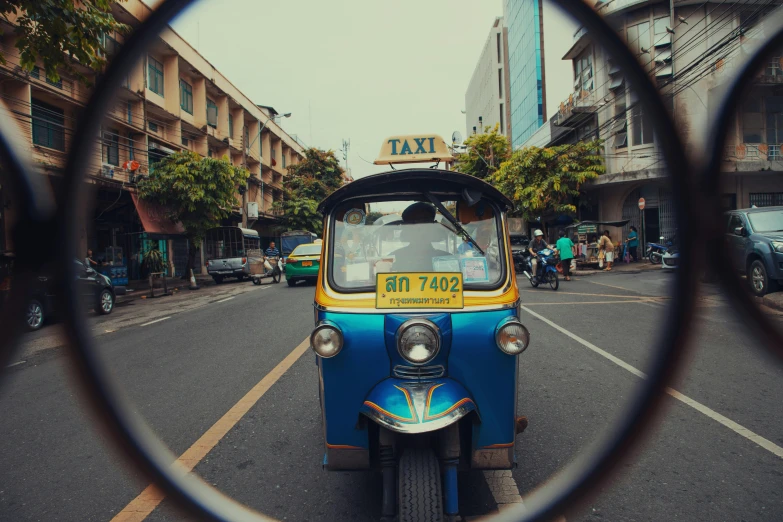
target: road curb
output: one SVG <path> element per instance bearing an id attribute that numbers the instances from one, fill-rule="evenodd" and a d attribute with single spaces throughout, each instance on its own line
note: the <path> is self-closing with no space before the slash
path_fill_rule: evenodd
<path id="1" fill-rule="evenodd" d="M 762 297 L 755 297 L 756 302 L 770 308 L 774 309 L 778 311 L 783 311 L 783 292 L 774 292 L 776 293 L 768 294 Z"/>

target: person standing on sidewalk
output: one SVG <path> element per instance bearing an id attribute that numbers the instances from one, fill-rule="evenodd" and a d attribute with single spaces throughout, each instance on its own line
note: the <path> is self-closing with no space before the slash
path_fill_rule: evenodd
<path id="1" fill-rule="evenodd" d="M 599 241 L 599 249 L 603 251 L 605 256 L 605 261 L 607 265 L 604 271 L 611 271 L 613 263 L 614 257 L 614 246 L 611 240 L 608 230 L 605 230 L 602 236 Z"/>
<path id="2" fill-rule="evenodd" d="M 570 272 L 571 262 L 574 257 L 574 250 L 575 246 L 570 238 L 566 237 L 565 232 L 561 230 L 559 233 L 559 238 L 556 244 L 556 248 L 561 260 L 561 264 L 565 281 L 570 281 Z"/>
<path id="3" fill-rule="evenodd" d="M 638 232 L 635 226 L 631 226 L 630 231 L 626 240 L 627 248 L 634 263 L 638 261 L 638 251 L 637 253 L 638 245 Z"/>

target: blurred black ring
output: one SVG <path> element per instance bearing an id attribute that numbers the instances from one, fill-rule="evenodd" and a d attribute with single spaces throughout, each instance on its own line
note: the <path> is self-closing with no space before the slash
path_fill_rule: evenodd
<path id="1" fill-rule="evenodd" d="M 164 447 L 141 419 L 137 418 L 104 367 L 93 347 L 93 341 L 76 305 L 73 278 L 67 277 L 73 255 L 80 208 L 84 205 L 83 174 L 78 168 L 79 159 L 89 153 L 94 145 L 92 137 L 98 130 L 112 96 L 127 71 L 150 43 L 174 16 L 190 4 L 190 0 L 166 0 L 128 39 L 101 79 L 84 114 L 69 155 L 65 191 L 58 207 L 57 252 L 61 278 L 70 291 L 61 293 L 61 306 L 67 313 L 67 329 L 73 356 L 88 395 L 101 418 L 135 465 L 139 467 L 183 507 L 200 516 L 219 520 L 258 519 L 259 515 L 229 499 L 201 481 L 169 466 L 175 457 Z M 695 206 L 686 204 L 685 198 L 695 178 L 665 108 L 650 80 L 617 34 L 585 3 L 566 0 L 553 0 L 584 25 L 598 43 L 611 52 L 640 97 L 656 117 L 656 132 L 670 172 L 679 228 L 682 238 L 681 264 L 675 289 L 676 293 L 648 379 L 634 401 L 632 410 L 609 440 L 601 441 L 594 452 L 584 451 L 576 461 L 538 492 L 526 499 L 524 511 L 505 511 L 498 519 L 542 520 L 552 518 L 568 510 L 594 490 L 645 431 L 653 420 L 653 414 L 660 405 L 664 389 L 682 358 L 688 325 L 693 311 L 695 283 L 693 254 L 703 241 L 695 235 L 696 215 Z M 0 138 L 0 158 L 11 175 L 20 180 L 29 180 L 29 167 L 18 162 L 4 139 Z M 27 215 L 35 214 L 37 201 L 34 190 L 24 200 Z M 728 117 L 725 108 L 719 121 L 724 122 Z M 745 305 L 753 303 L 745 296 Z M 16 190 L 23 195 L 25 187 Z"/>

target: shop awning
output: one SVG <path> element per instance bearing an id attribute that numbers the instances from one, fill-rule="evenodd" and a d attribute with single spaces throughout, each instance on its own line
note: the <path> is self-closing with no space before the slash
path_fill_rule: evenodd
<path id="1" fill-rule="evenodd" d="M 134 192 L 131 195 L 145 232 L 152 234 L 173 235 L 184 235 L 185 231 L 181 223 L 175 222 L 168 218 L 165 208 L 160 205 L 143 200 Z"/>
<path id="2" fill-rule="evenodd" d="M 578 222 L 571 224 L 565 228 L 577 228 L 577 227 L 590 225 L 603 226 L 622 227 L 630 222 L 630 220 L 612 221 L 605 221 L 603 222 L 599 221 L 585 220 L 587 221 Z"/>

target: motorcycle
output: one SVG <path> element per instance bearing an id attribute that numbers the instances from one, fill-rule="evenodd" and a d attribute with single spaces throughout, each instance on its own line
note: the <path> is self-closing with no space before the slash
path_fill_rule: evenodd
<path id="1" fill-rule="evenodd" d="M 649 243 L 645 255 L 651 264 L 661 264 L 663 255 L 670 252 L 673 247 L 673 242 L 670 240 L 663 244 L 664 238 L 662 235 L 660 238 L 661 243 Z"/>
<path id="2" fill-rule="evenodd" d="M 532 257 L 528 252 L 526 258 L 526 265 L 523 272 L 534 288 L 547 283 L 555 292 L 559 286 L 559 280 L 556 266 L 558 262 L 553 249 L 548 248 L 538 252 L 537 256 L 538 266 L 537 275 L 532 275 Z M 515 258 L 515 267 L 516 265 L 516 256 Z"/>
<path id="3" fill-rule="evenodd" d="M 265 257 L 263 258 L 262 269 L 261 273 L 255 273 L 250 276 L 254 285 L 260 285 L 262 278 L 268 277 L 272 278 L 273 283 L 279 283 L 284 269 L 283 263 L 281 257 Z"/>

